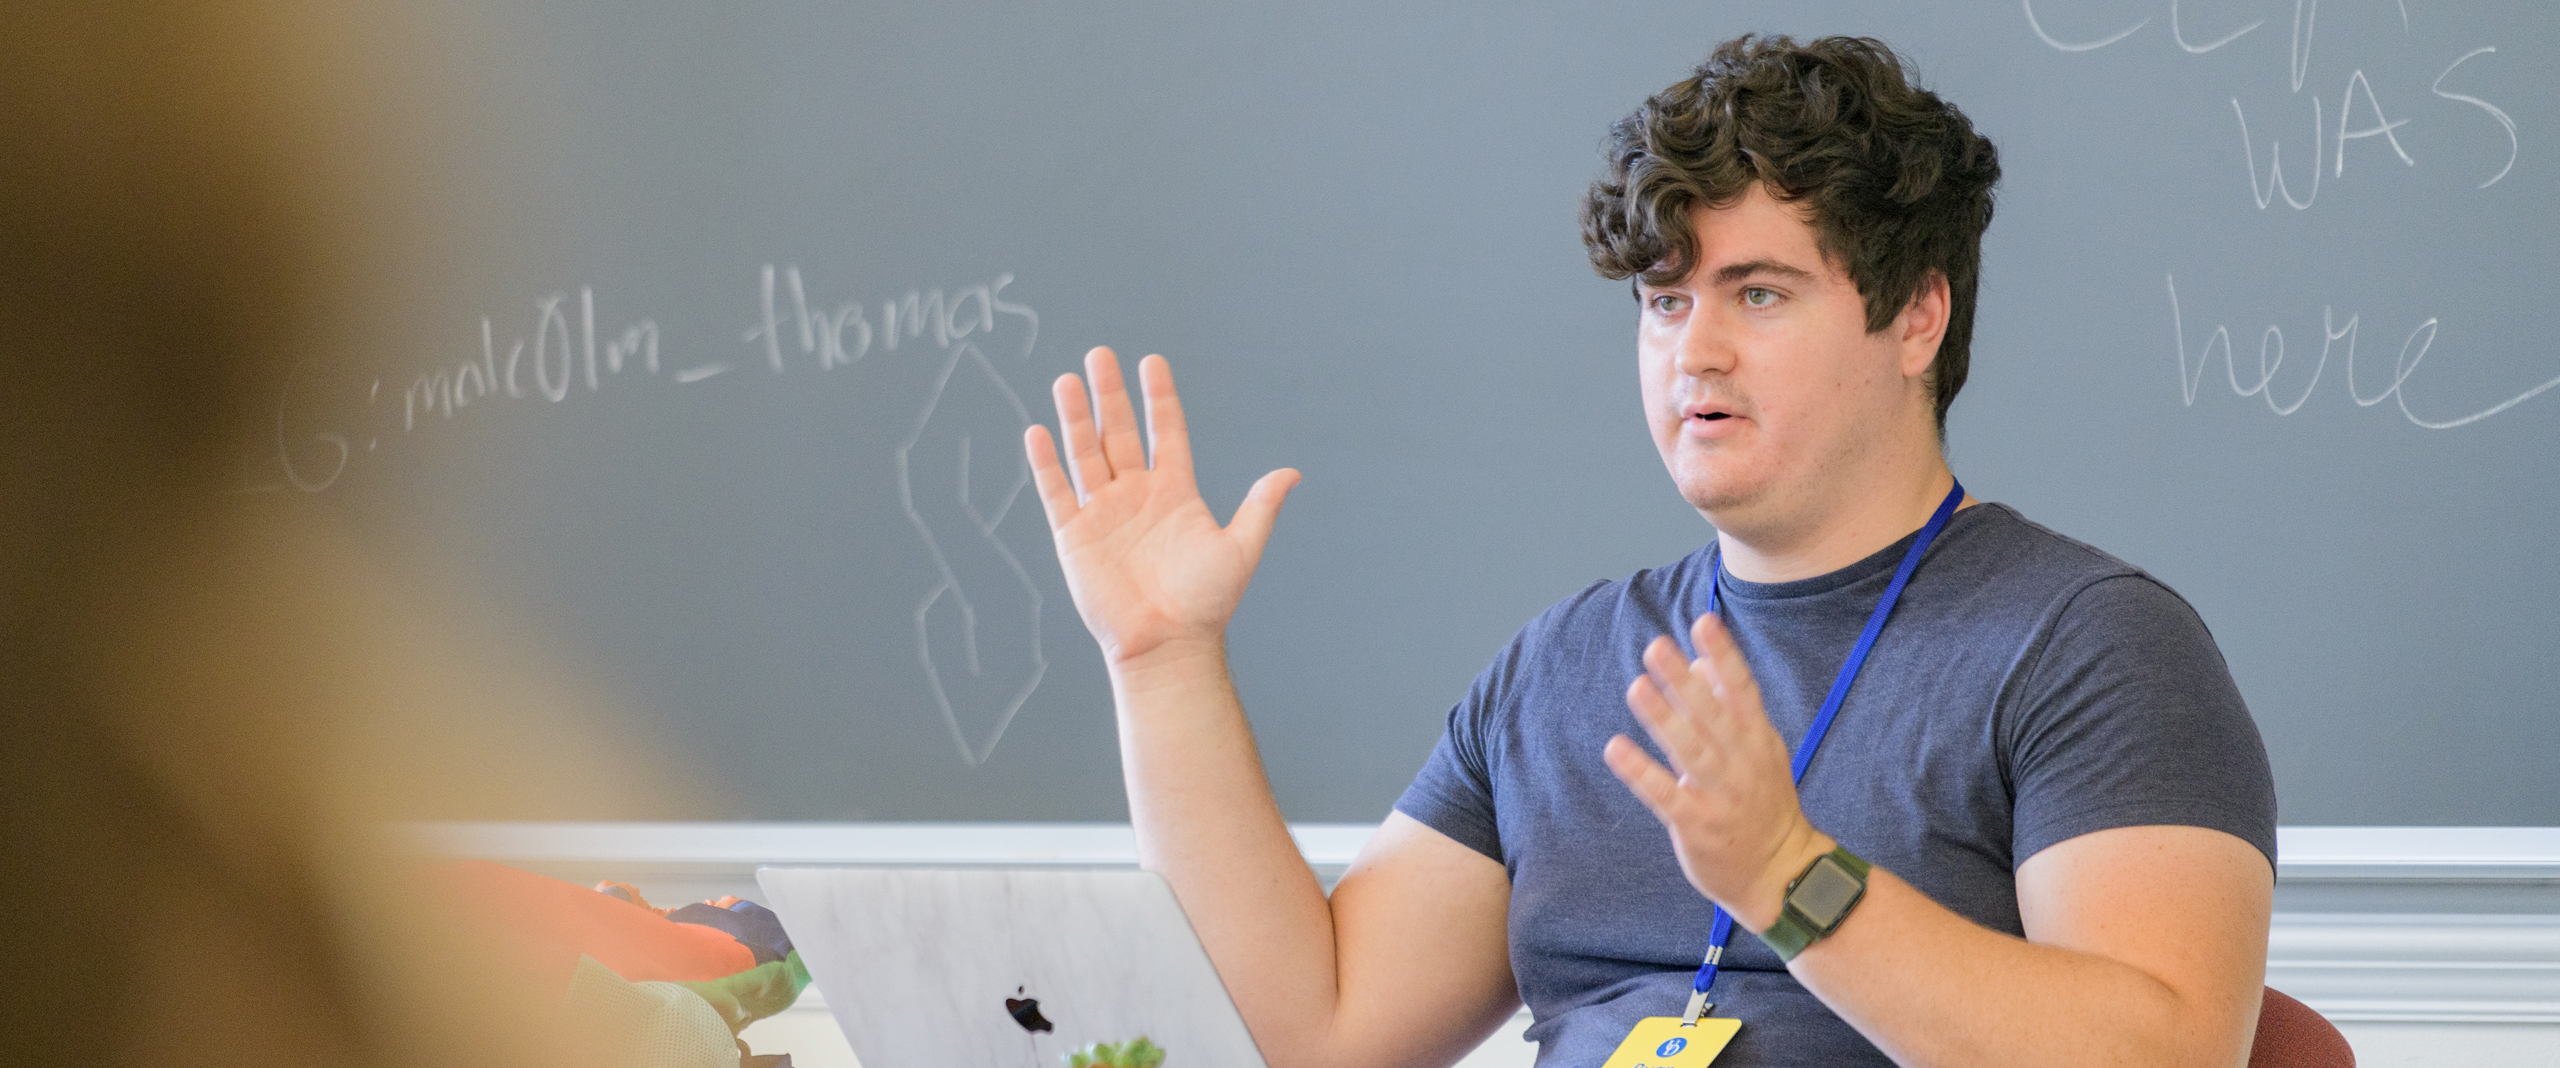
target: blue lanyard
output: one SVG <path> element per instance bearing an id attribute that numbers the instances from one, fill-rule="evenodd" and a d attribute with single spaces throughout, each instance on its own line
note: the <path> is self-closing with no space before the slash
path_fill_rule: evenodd
<path id="1" fill-rule="evenodd" d="M 1803 778 L 1896 603 L 1924 555 L 1965 495 L 1958 481 L 1917 534 L 1858 639 L 1792 760 L 1792 777 L 1799 784 Z M 1734 924 L 1733 918 L 1719 904 L 1714 910 L 1709 949 L 1696 977 L 1688 1017 L 1692 1021 L 1705 1005 L 1704 998 L 1713 985 Z M 1719 546 L 1714 557 L 1707 610 L 1720 615 L 1721 556 Z"/>

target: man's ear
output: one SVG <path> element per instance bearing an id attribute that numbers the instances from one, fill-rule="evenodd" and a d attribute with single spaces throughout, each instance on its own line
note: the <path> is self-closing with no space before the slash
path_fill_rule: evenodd
<path id="1" fill-rule="evenodd" d="M 1936 357 L 1950 318 L 1952 298 L 1949 282 L 1943 273 L 1932 271 L 1926 275 L 1910 301 L 1900 313 L 1892 328 L 1900 347 L 1900 370 L 1905 377 L 1918 377 L 1926 373 Z"/>

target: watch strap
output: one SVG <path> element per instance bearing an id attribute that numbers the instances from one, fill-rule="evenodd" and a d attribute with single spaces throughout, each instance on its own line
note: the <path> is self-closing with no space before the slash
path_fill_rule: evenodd
<path id="1" fill-rule="evenodd" d="M 1782 962 L 1789 962 L 1815 942 L 1835 931 L 1862 899 L 1871 865 L 1841 847 L 1835 846 L 1834 850 L 1812 862 L 1789 883 L 1779 918 L 1765 930 L 1758 933 L 1758 937 L 1775 952 Z M 1856 891 L 1827 924 L 1818 922 L 1799 907 L 1797 893 L 1808 877 L 1828 861 L 1856 882 Z"/>

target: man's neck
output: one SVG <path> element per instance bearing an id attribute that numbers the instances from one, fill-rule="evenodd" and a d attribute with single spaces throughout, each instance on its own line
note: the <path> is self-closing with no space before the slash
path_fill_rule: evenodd
<path id="1" fill-rule="evenodd" d="M 1942 459 L 1933 455 L 1920 470 L 1846 489 L 1824 501 L 1805 502 L 1812 507 L 1789 522 L 1719 524 L 1719 544 L 1725 570 L 1739 579 L 1764 583 L 1792 581 L 1827 574 L 1862 560 L 1923 527 L 1953 487 L 1954 478 Z M 1958 507 L 1967 507 L 1975 503 L 1968 495 Z"/>

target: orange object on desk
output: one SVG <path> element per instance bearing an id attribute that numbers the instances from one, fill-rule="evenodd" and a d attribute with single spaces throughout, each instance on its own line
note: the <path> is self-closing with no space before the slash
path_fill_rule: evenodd
<path id="1" fill-rule="evenodd" d="M 630 982 L 713 980 L 746 970 L 757 964 L 752 951 L 725 932 L 709 927 L 669 921 L 653 910 L 589 888 L 484 861 L 464 861 L 440 867 L 454 893 L 505 935 L 535 977 L 565 989 L 581 955 L 591 957 Z"/>

